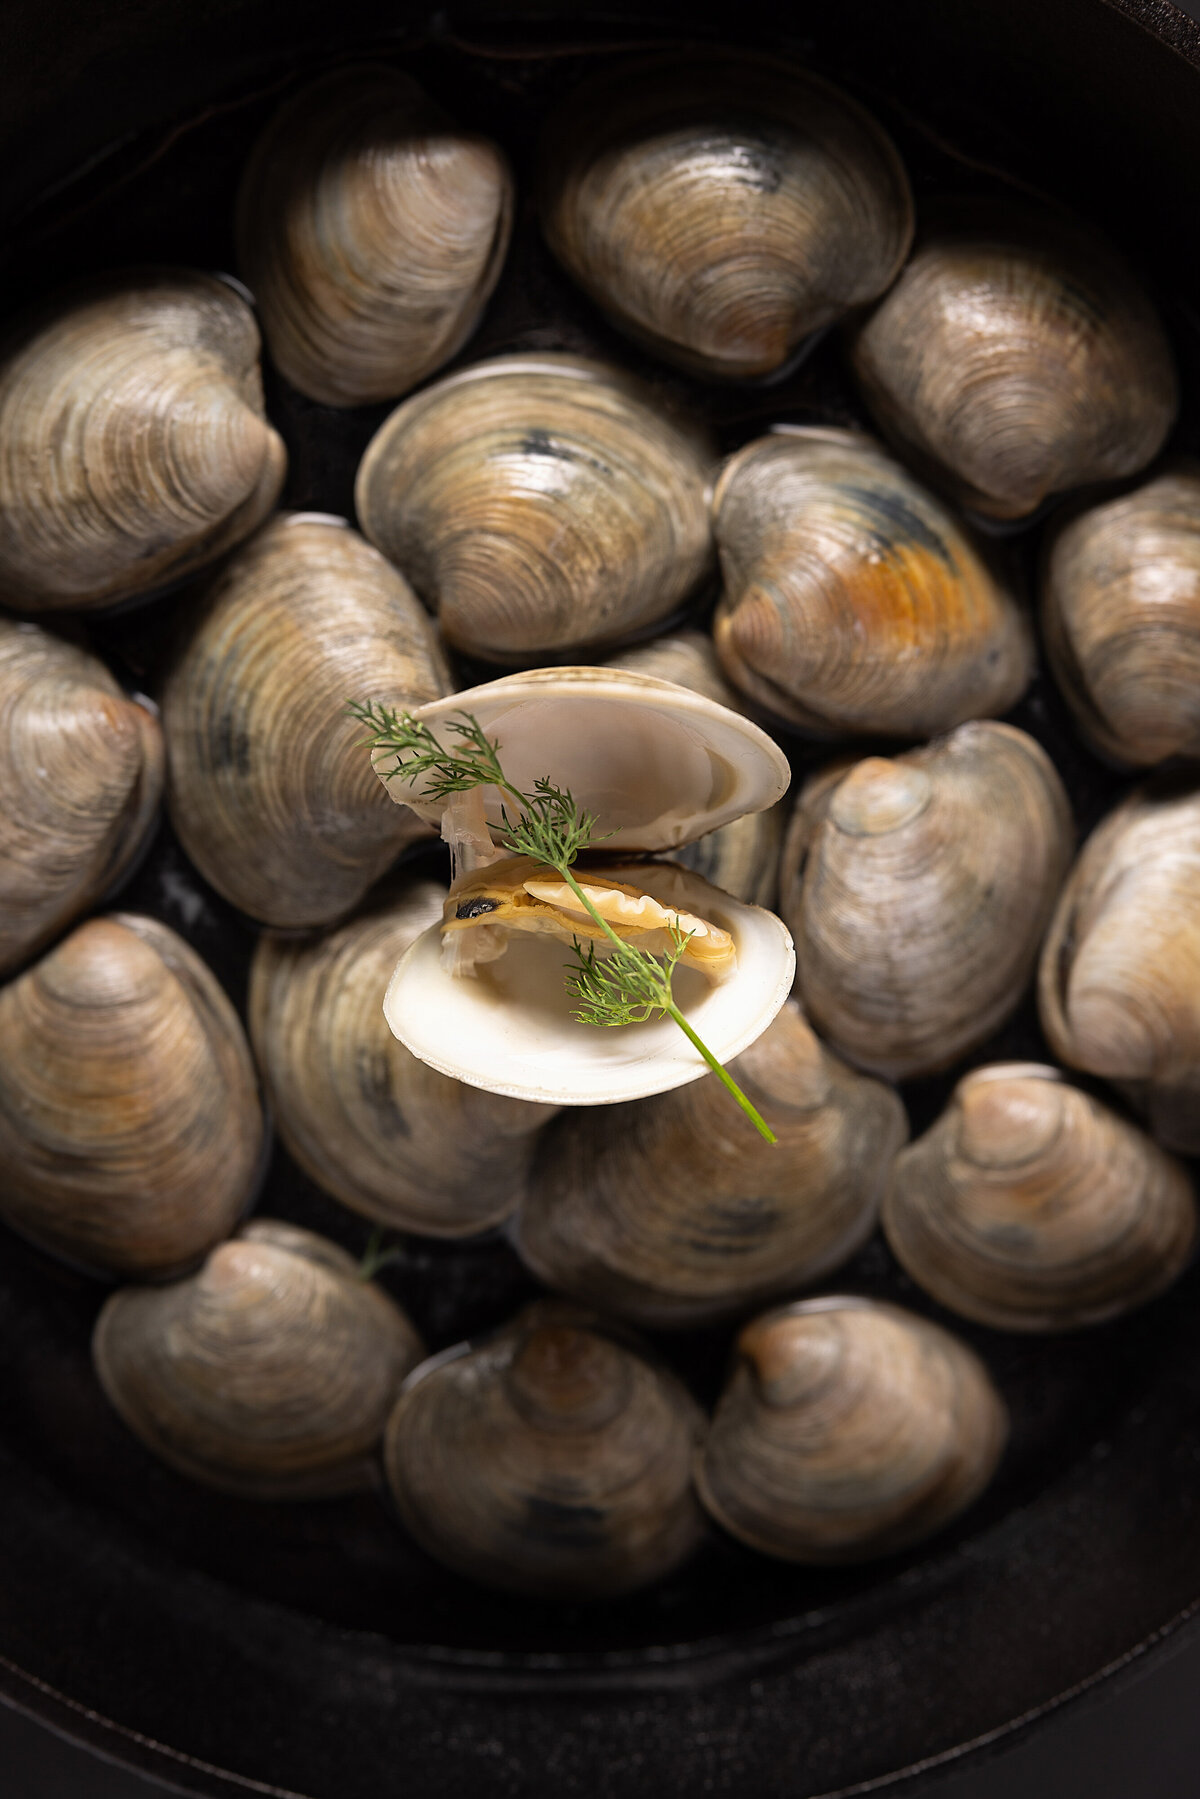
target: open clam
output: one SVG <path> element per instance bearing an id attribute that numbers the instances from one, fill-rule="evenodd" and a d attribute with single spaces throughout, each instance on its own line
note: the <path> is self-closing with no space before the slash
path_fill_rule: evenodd
<path id="1" fill-rule="evenodd" d="M 25 328 L 0 364 L 0 576 L 7 603 L 25 610 L 97 607 L 142 594 L 203 567 L 250 534 L 272 509 L 283 482 L 286 460 L 283 442 L 265 418 L 259 364 L 259 336 L 249 304 L 228 283 L 190 270 L 141 269 L 103 276 L 67 293 Z"/>
<path id="2" fill-rule="evenodd" d="M 773 805 L 787 788 L 790 771 L 780 749 L 751 722 L 694 693 L 647 676 L 601 668 L 566 668 L 509 676 L 418 709 L 417 717 L 444 734 L 456 715 L 470 715 L 496 744 L 506 778 L 525 793 L 546 776 L 595 817 L 605 861 L 580 862 L 575 872 L 617 929 L 653 952 L 669 946 L 674 924 L 690 936 L 687 964 L 677 970 L 676 1000 L 692 1027 L 722 1063 L 742 1052 L 764 1031 L 789 994 L 795 964 L 790 936 L 775 915 L 735 900 L 673 862 L 626 860 L 679 847 L 740 815 Z M 461 859 L 442 925 L 423 932 L 399 962 L 384 1004 L 390 1026 L 407 1048 L 444 1074 L 497 1093 L 554 1104 L 597 1104 L 641 1097 L 700 1078 L 707 1064 L 671 1021 L 661 1017 L 613 1031 L 578 1023 L 563 978 L 569 945 L 595 931 L 554 871 L 521 866 L 491 839 L 502 828 L 501 797 L 492 786 L 437 801 L 395 774 L 396 756 L 380 750 L 375 765 L 394 799 L 439 822 Z"/>
<path id="3" fill-rule="evenodd" d="M 478 134 L 463 131 L 404 73 L 381 65 L 336 69 L 288 100 L 255 146 L 239 192 L 237 225 L 240 267 L 256 293 L 272 358 L 302 393 L 333 406 L 351 406 L 398 397 L 451 358 L 473 330 L 501 271 L 511 226 L 513 181 L 500 148 Z"/>
<path id="4" fill-rule="evenodd" d="M 256 1218 L 231 1240 L 216 1246 L 197 1275 L 162 1288 L 122 1288 L 106 1301 L 93 1334 L 93 1360 L 103 1390 L 130 1429 L 160 1458 L 191 1479 L 239 1497 L 263 1500 L 312 1499 L 351 1492 L 376 1483 L 373 1456 L 403 1379 L 425 1352 L 409 1320 L 381 1289 L 360 1277 L 353 1259 L 332 1242 L 290 1224 Z"/>
<path id="5" fill-rule="evenodd" d="M 104 664 L 85 650 L 35 625 L 0 618 L 0 786 L 5 798 L 0 827 L 0 972 L 11 968 L 38 949 L 112 886 L 135 858 L 156 822 L 163 777 L 163 745 L 157 720 L 147 707 L 126 697 Z"/>
<path id="6" fill-rule="evenodd" d="M 263 933 L 251 964 L 249 1028 L 278 1129 L 291 1154 L 314 1180 L 348 1206 L 393 1229 L 450 1237 L 482 1231 L 510 1216 L 520 1201 L 535 1140 L 553 1109 L 482 1091 L 440 1074 L 410 1054 L 389 1030 L 379 1002 L 395 964 L 417 935 L 442 918 L 446 888 L 431 880 L 395 881 L 343 925 L 319 936 L 302 938 Z"/>
<path id="7" fill-rule="evenodd" d="M 547 242 L 570 273 L 624 330 L 670 361 L 710 379 L 763 377 L 781 368 L 809 335 L 884 291 L 903 261 L 912 234 L 912 201 L 902 162 L 881 127 L 845 94 L 777 57 L 732 56 L 726 50 L 661 56 L 612 68 L 567 96 L 547 127 L 542 150 L 542 216 Z"/>

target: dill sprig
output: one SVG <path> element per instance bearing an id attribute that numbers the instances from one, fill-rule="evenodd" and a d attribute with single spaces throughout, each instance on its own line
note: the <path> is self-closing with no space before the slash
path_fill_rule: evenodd
<path id="1" fill-rule="evenodd" d="M 501 794 L 501 846 L 555 870 L 611 945 L 611 953 L 598 957 L 595 944 L 573 940 L 573 962 L 568 965 L 567 986 L 577 1004 L 573 1016 L 583 1024 L 613 1028 L 669 1015 L 768 1142 L 777 1138 L 749 1099 L 699 1037 L 674 1001 L 671 978 L 689 940 L 676 921 L 671 927 L 672 949 L 660 958 L 621 939 L 601 915 L 571 870 L 580 852 L 605 839 L 595 836 L 596 815 L 578 806 L 572 795 L 543 777 L 536 780 L 531 793 L 510 784 L 500 763 L 497 742 L 488 738 L 476 719 L 464 712 L 446 721 L 444 743 L 424 721 L 375 702 L 353 702 L 346 709 L 370 731 L 362 746 L 396 756 L 394 766 L 380 770 L 386 780 L 402 777 L 409 783 L 421 782 L 422 797 L 435 801 L 488 784 Z"/>

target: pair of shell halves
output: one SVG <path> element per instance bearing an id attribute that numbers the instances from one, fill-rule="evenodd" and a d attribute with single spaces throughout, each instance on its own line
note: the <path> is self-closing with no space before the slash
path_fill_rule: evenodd
<path id="1" fill-rule="evenodd" d="M 0 1216 L 32 1241 L 81 1266 L 133 1278 L 162 1279 L 193 1263 L 231 1230 L 254 1196 L 263 1148 L 263 1123 L 250 1053 L 235 1012 L 209 969 L 179 937 L 153 918 L 121 914 L 88 920 L 26 972 L 0 990 L 0 1164 L 5 1170 Z"/>
<path id="2" fill-rule="evenodd" d="M 669 415 L 650 390 L 615 368 L 567 355 L 550 353 L 494 358 L 453 374 L 404 403 L 381 425 L 363 457 L 356 481 L 355 504 L 363 532 L 410 580 L 437 617 L 442 634 L 455 648 L 500 662 L 621 641 L 660 622 L 680 606 L 709 567 L 708 478 L 712 452 L 702 431 Z"/>
<path id="3" fill-rule="evenodd" d="M 1085 844 L 1065 886 L 1046 939 L 1040 966 L 1039 997 L 1042 1024 L 1053 1052 L 1064 1062 L 1117 1083 L 1146 1114 L 1153 1134 L 1168 1147 L 1186 1153 L 1200 1153 L 1200 790 L 1194 780 L 1185 785 L 1164 781 L 1136 791 L 1099 826 Z"/>
<path id="4" fill-rule="evenodd" d="M 0 972 L 7 972 L 37 950 L 110 888 L 136 857 L 157 820 L 163 777 L 163 744 L 157 719 L 147 707 L 125 697 L 105 665 L 80 647 L 36 626 L 0 618 L 0 790 L 4 795 L 0 840 Z"/>
<path id="5" fill-rule="evenodd" d="M 974 1070 L 959 1083 L 948 1110 L 925 1135 L 898 1155 L 882 1216 L 890 1246 L 913 1278 L 942 1304 L 977 1322 L 1008 1330 L 1055 1331 L 1103 1322 L 1153 1298 L 1177 1276 L 1191 1255 L 1197 1228 L 1195 1199 L 1185 1170 L 1143 1134 L 1045 1065 L 1000 1064 Z"/>
<path id="6" fill-rule="evenodd" d="M 107 1299 L 93 1336 L 93 1361 L 103 1389 L 122 1419 L 153 1453 L 188 1478 L 238 1497 L 261 1500 L 308 1499 L 338 1495 L 376 1484 L 374 1456 L 403 1378 L 425 1353 L 419 1337 L 401 1310 L 375 1284 L 361 1278 L 353 1259 L 332 1242 L 289 1224 L 258 1218 L 213 1250 L 197 1275 L 162 1288 L 123 1288 Z"/>
<path id="7" fill-rule="evenodd" d="M 967 723 L 939 741 L 891 760 L 873 757 L 814 776 L 803 790 L 785 847 L 781 871 L 782 912 L 796 939 L 799 993 L 814 1024 L 840 1052 L 870 1071 L 901 1079 L 936 1071 L 986 1039 L 1016 1008 L 1033 967 L 1071 856 L 1071 817 L 1063 785 L 1043 749 L 1028 735 L 1004 724 Z"/>
<path id="8" fill-rule="evenodd" d="M 750 1546 L 786 1560 L 812 1564 L 853 1562 L 908 1547 L 943 1527 L 977 1498 L 993 1475 L 1007 1438 L 1007 1411 L 980 1361 L 963 1343 L 942 1328 L 890 1304 L 841 1296 L 817 1298 L 770 1311 L 743 1328 L 735 1346 L 733 1370 L 714 1414 L 696 1480 L 704 1505 L 721 1524 Z"/>
<path id="9" fill-rule="evenodd" d="M 302 89 L 273 119 L 253 150 L 238 197 L 237 234 L 240 268 L 255 292 L 272 358 L 290 382 L 309 397 L 338 407 L 396 398 L 450 359 L 472 332 L 500 274 L 511 229 L 514 183 L 500 148 L 478 134 L 463 132 L 407 75 L 383 66 L 345 67 Z"/>
<path id="10" fill-rule="evenodd" d="M 749 699 L 798 729 L 818 735 L 872 734 L 926 737 L 975 717 L 1001 714 L 1021 695 L 1032 672 L 1032 641 L 1028 616 L 997 578 L 962 524 L 870 439 L 853 432 L 819 428 L 789 428 L 748 444 L 726 463 L 714 494 L 713 523 L 726 589 L 713 626 L 716 645 L 727 676 Z"/>
<path id="11" fill-rule="evenodd" d="M 590 817 L 605 860 L 584 857 L 571 871 L 618 937 L 654 954 L 672 951 L 676 928 L 689 940 L 672 994 L 687 1023 L 722 1063 L 741 1053 L 764 1031 L 789 995 L 795 966 L 790 937 L 777 916 L 733 898 L 672 861 L 622 860 L 680 847 L 782 798 L 791 773 L 779 748 L 751 722 L 695 692 L 629 670 L 579 667 L 531 669 L 420 707 L 418 718 L 451 743 L 456 718 L 467 715 L 495 745 L 506 780 L 522 795 L 547 779 Z M 609 940 L 556 871 L 505 850 L 503 809 L 515 803 L 490 785 L 442 798 L 428 796 L 421 777 L 404 780 L 394 752 L 377 748 L 374 766 L 394 799 L 440 825 L 459 862 L 441 925 L 423 931 L 401 959 L 384 1000 L 387 1020 L 401 1043 L 437 1071 L 492 1092 L 546 1104 L 604 1105 L 681 1086 L 704 1075 L 707 1062 L 670 1017 L 658 1013 L 614 1031 L 579 1021 L 580 999 L 565 982 L 576 939 L 605 956 Z"/>
<path id="12" fill-rule="evenodd" d="M 1045 559 L 1042 592 L 1043 631 L 1052 668 L 1085 737 L 1101 754 L 1122 764 L 1145 768 L 1174 755 L 1200 760 L 1200 463 L 1180 457 L 1133 491 L 1082 511 L 1055 530 Z"/>
<path id="13" fill-rule="evenodd" d="M 1134 474 L 1158 454 L 1179 405 L 1174 360 L 1156 311 L 1126 265 L 1108 243 L 1068 215 L 1014 203 L 973 198 L 925 211 L 913 253 L 891 290 L 852 336 L 852 365 L 882 431 L 901 446 L 906 460 L 933 476 L 963 503 L 988 517 L 1019 520 L 1062 491 Z"/>
<path id="14" fill-rule="evenodd" d="M 253 917 L 277 926 L 315 926 L 342 916 L 422 831 L 413 818 L 387 805 L 361 746 L 363 728 L 345 713 L 348 700 L 370 698 L 407 708 L 446 692 L 451 683 L 429 619 L 402 578 L 343 521 L 321 515 L 292 514 L 277 517 L 224 569 L 164 688 L 163 723 L 169 755 L 168 802 L 172 820 L 189 857 L 217 890 Z"/>
<path id="15" fill-rule="evenodd" d="M 446 890 L 434 882 L 414 879 L 390 889 L 349 921 L 320 937 L 300 940 L 263 933 L 251 965 L 249 1029 L 277 1127 L 291 1154 L 315 1181 L 351 1208 L 390 1228 L 443 1236 L 463 1236 L 489 1228 L 509 1216 L 520 1202 L 536 1135 L 555 1109 L 467 1087 L 420 1062 L 390 1032 L 380 1002 L 395 965 L 419 933 L 441 921 Z"/>
<path id="16" fill-rule="evenodd" d="M 714 1077 L 609 1111 L 588 1109 L 566 1112 L 539 1143 L 516 1241 L 523 1259 L 551 1286 L 650 1328 L 702 1325 L 748 1309 L 766 1299 L 813 1283 L 846 1261 L 873 1230 L 892 1159 L 908 1134 L 902 1105 L 892 1090 L 849 1069 L 820 1044 L 791 1000 L 762 1035 L 731 1067 L 732 1075 L 771 1124 L 778 1141 L 767 1145 L 744 1114 L 733 1109 Z"/>
<path id="17" fill-rule="evenodd" d="M 884 291 L 904 261 L 912 233 L 912 201 L 903 165 L 884 131 L 846 95 L 780 59 L 692 51 L 614 67 L 566 97 L 547 127 L 542 146 L 542 219 L 547 242 L 568 271 L 622 329 L 668 360 L 705 377 L 741 379 L 766 376 L 782 368 L 808 336 Z"/>
<path id="18" fill-rule="evenodd" d="M 284 444 L 265 418 L 259 364 L 259 336 L 250 307 L 226 282 L 191 271 L 146 269 L 106 276 L 68 292 L 22 328 L 0 363 L 0 587 L 7 605 L 28 611 L 102 606 L 151 591 L 202 568 L 250 534 L 272 509 L 284 481 Z"/>
<path id="19" fill-rule="evenodd" d="M 562 1598 L 604 1598 L 630 1592 L 672 1571 L 697 1547 L 705 1527 L 691 1487 L 692 1458 L 703 1436 L 704 1417 L 682 1384 L 591 1314 L 540 1301 L 478 1347 L 467 1344 L 434 1357 L 411 1375 L 388 1425 L 384 1448 L 386 1475 L 402 1521 L 423 1549 L 460 1572 L 505 1590 Z"/>

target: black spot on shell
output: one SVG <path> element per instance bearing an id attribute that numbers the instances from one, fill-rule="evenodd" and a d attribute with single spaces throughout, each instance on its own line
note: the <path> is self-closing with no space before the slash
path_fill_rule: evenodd
<path id="1" fill-rule="evenodd" d="M 948 567 L 953 568 L 953 561 L 944 541 L 900 494 L 883 487 L 865 484 L 847 484 L 844 489 L 847 499 L 861 507 L 865 528 L 875 539 L 881 554 L 890 554 L 900 542 L 907 540 L 938 559 Z"/>
<path id="2" fill-rule="evenodd" d="M 497 900 L 483 897 L 462 901 L 456 908 L 455 919 L 473 919 L 498 910 L 501 902 Z"/>

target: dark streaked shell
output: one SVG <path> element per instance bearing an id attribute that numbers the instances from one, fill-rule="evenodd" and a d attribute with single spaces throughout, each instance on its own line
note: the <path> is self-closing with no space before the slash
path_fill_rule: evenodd
<path id="1" fill-rule="evenodd" d="M 297 514 L 277 518 L 237 555 L 222 574 L 164 689 L 163 722 L 169 757 L 167 805 L 186 852 L 211 884 L 250 915 L 275 926 L 310 926 L 329 922 L 347 912 L 408 844 L 426 833 L 411 811 L 389 804 L 363 748 L 363 726 L 345 713 L 348 700 L 370 698 L 401 707 L 415 706 L 449 691 L 449 676 L 429 620 L 407 585 L 374 549 L 336 519 Z"/>
<path id="2" fill-rule="evenodd" d="M 651 392 L 619 370 L 571 356 L 547 353 L 496 358 L 457 372 L 407 401 L 386 420 L 368 446 L 358 471 L 355 499 L 362 530 L 407 577 L 437 616 L 445 638 L 459 649 L 498 661 L 524 661 L 530 654 L 617 643 L 672 613 L 693 589 L 712 559 L 707 508 L 710 447 L 697 429 L 669 418 Z"/>
<path id="3" fill-rule="evenodd" d="M 7 345 L 0 375 L 0 580 L 7 603 L 24 610 L 96 607 L 148 592 L 210 563 L 256 528 L 277 500 L 287 466 L 284 446 L 264 414 L 257 328 L 246 300 L 217 278 L 186 270 L 140 269 L 104 276 L 65 294 Z"/>
<path id="4" fill-rule="evenodd" d="M 994 1471 L 1008 1435 L 1005 1407 L 978 1358 L 952 1334 L 895 1306 L 865 1299 L 834 1297 L 801 1302 L 767 1313 L 744 1328 L 736 1343 L 734 1369 L 717 1407 L 696 1476 L 702 1501 L 717 1520 L 748 1545 L 787 1560 L 820 1564 L 857 1561 L 899 1550 L 939 1530 L 980 1495 Z"/>
<path id="5" fill-rule="evenodd" d="M 975 1070 L 959 1083 L 949 1108 L 926 1134 L 897 1157 L 882 1217 L 890 1246 L 913 1278 L 942 1304 L 978 1322 L 1009 1330 L 1054 1331 L 1103 1322 L 1151 1299 L 1178 1276 L 1190 1256 L 1196 1236 L 1196 1204 L 1185 1170 L 1139 1131 L 1044 1065 L 1002 1064 Z"/>
<path id="6" fill-rule="evenodd" d="M 544 1302 L 528 1308 L 486 1343 L 434 1358 L 410 1377 L 386 1430 L 384 1468 L 401 1517 L 422 1548 L 460 1572 L 503 1589 L 560 1598 L 604 1598 L 630 1592 L 670 1572 L 698 1545 L 704 1525 L 690 1485 L 692 1456 L 703 1434 L 703 1415 L 681 1384 L 587 1314 Z"/>
<path id="7" fill-rule="evenodd" d="M 487 138 L 463 131 L 406 75 L 392 68 L 355 66 L 338 70 L 301 89 L 272 120 L 253 150 L 239 193 L 237 227 L 240 266 L 256 295 L 271 356 L 289 381 L 310 398 L 340 407 L 397 398 L 455 355 L 474 328 L 500 274 L 511 228 L 513 189 L 506 158 Z"/>
<path id="8" fill-rule="evenodd" d="M 157 720 L 146 706 L 126 698 L 104 664 L 81 648 L 35 625 L 0 619 L 0 789 L 3 793 L 3 818 L 0 824 L 0 972 L 11 968 L 36 951 L 109 889 L 136 857 L 157 819 L 163 779 L 163 744 Z"/>
<path id="9" fill-rule="evenodd" d="M 820 1279 L 847 1260 L 873 1229 L 892 1157 L 907 1135 L 903 1108 L 893 1091 L 850 1070 L 822 1047 L 791 1000 L 763 1035 L 729 1070 L 774 1130 L 779 1142 L 767 1144 L 713 1076 L 660 1096 L 619 1106 L 567 1111 L 540 1143 L 516 1239 L 523 1258 L 551 1286 L 654 1329 L 713 1322 Z"/>
<path id="10" fill-rule="evenodd" d="M 807 336 L 884 291 L 903 261 L 912 234 L 912 202 L 903 165 L 882 129 L 844 94 L 778 58 L 676 51 L 635 65 L 618 65 L 567 96 L 547 128 L 542 149 L 542 217 L 547 240 L 558 259 L 618 325 L 665 358 L 705 377 L 744 379 L 778 370 Z"/>
<path id="11" fill-rule="evenodd" d="M 975 722 L 893 760 L 873 756 L 812 778 L 802 791 L 781 865 L 781 909 L 797 944 L 798 991 L 816 1028 L 857 1065 L 894 1078 L 906 1078 L 943 1068 L 990 1035 L 1016 1007 L 1033 966 L 1071 855 L 1071 820 L 1065 789 L 1044 751 L 1027 734 L 1002 724 Z"/>
<path id="12" fill-rule="evenodd" d="M 250 1054 L 235 1013 L 208 967 L 169 928 L 149 918 L 118 914 L 88 921 L 0 992 L 0 1165 L 5 1169 L 0 1211 L 14 1229 L 68 1260 L 131 1278 L 165 1278 L 190 1265 L 230 1231 L 254 1194 L 264 1131 Z"/>
<path id="13" fill-rule="evenodd" d="M 874 734 L 926 737 L 972 718 L 1001 714 L 1018 699 L 1032 674 L 1033 648 L 1028 616 L 990 570 L 964 526 L 870 439 L 848 432 L 816 428 L 775 433 L 743 447 L 725 466 L 714 493 L 714 527 L 726 588 L 714 624 L 715 645 L 728 678 L 751 700 L 798 729 L 818 735 Z"/>
<path id="14" fill-rule="evenodd" d="M 396 963 L 420 931 L 441 921 L 445 890 L 435 882 L 413 880 L 382 895 L 370 908 L 322 937 L 299 940 L 263 934 L 250 971 L 249 1027 L 277 1126 L 291 1154 L 317 1183 L 357 1211 L 391 1228 L 440 1236 L 467 1236 L 503 1221 L 520 1201 L 536 1135 L 555 1108 L 497 1096 L 452 1080 L 417 1060 L 391 1035 L 381 1001 Z"/>
<path id="15" fill-rule="evenodd" d="M 1040 1018 L 1053 1052 L 1066 1063 L 1118 1083 L 1147 1115 L 1154 1136 L 1181 1153 L 1200 1153 L 1200 788 L 1194 779 L 1186 785 L 1162 782 L 1137 790 L 1103 821 L 1085 844 L 1062 892 L 1042 953 L 1039 982 Z"/>
<path id="16" fill-rule="evenodd" d="M 260 1218 L 213 1251 L 197 1275 L 163 1288 L 123 1288 L 108 1298 L 92 1338 L 95 1368 L 106 1394 L 125 1422 L 153 1453 L 190 1478 L 239 1497 L 264 1500 L 309 1499 L 351 1492 L 375 1483 L 373 1455 L 403 1378 L 425 1352 L 408 1319 L 378 1287 L 359 1278 L 353 1260 L 333 1244 L 291 1225 Z"/>
<path id="17" fill-rule="evenodd" d="M 868 402 L 884 430 L 963 501 L 981 513 L 1002 519 L 1023 518 L 1051 496 L 1090 483 L 1133 475 L 1159 451 L 1174 420 L 1179 396 L 1171 350 L 1153 306 L 1122 259 L 1104 240 L 1067 215 L 1004 202 L 972 200 L 927 213 L 912 255 L 894 286 L 853 336 L 853 365 Z"/>
<path id="18" fill-rule="evenodd" d="M 1100 753 L 1125 765 L 1148 767 L 1173 755 L 1200 759 L 1200 462 L 1180 458 L 1166 465 L 1154 478 L 1132 492 L 1091 507 L 1064 523 L 1053 535 L 1045 561 L 1042 594 L 1043 633 L 1054 674 L 1072 708 L 1081 732 Z"/>

